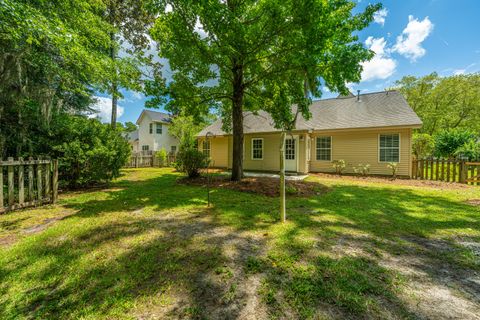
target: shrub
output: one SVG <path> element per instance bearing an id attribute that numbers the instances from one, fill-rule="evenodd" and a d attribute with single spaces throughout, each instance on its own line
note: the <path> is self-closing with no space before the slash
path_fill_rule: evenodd
<path id="1" fill-rule="evenodd" d="M 449 158 L 454 157 L 458 149 L 462 147 L 471 140 L 476 138 L 474 133 L 470 131 L 466 130 L 458 129 L 449 129 L 441 132 L 435 136 L 435 154 L 438 156 L 445 157 Z"/>
<path id="2" fill-rule="evenodd" d="M 391 169 L 392 173 L 392 175 L 393 179 L 397 179 L 396 178 L 398 167 L 398 163 L 394 162 L 389 162 L 387 165 L 387 167 Z"/>
<path id="3" fill-rule="evenodd" d="M 333 163 L 333 167 L 335 170 L 336 174 L 337 174 L 341 175 L 344 170 L 346 166 L 346 164 L 345 160 L 339 159 L 341 160 L 334 160 Z"/>
<path id="4" fill-rule="evenodd" d="M 471 139 L 462 146 L 456 150 L 455 154 L 456 156 L 468 158 L 471 162 L 475 160 L 480 159 L 480 141 L 476 141 L 475 139 Z"/>
<path id="5" fill-rule="evenodd" d="M 190 148 L 188 149 L 180 150 L 177 155 L 177 164 L 179 171 L 186 173 L 190 179 L 191 178 L 198 177 L 200 174 L 200 169 L 206 167 L 208 163 L 207 157 L 200 151 L 194 148 Z"/>
<path id="6" fill-rule="evenodd" d="M 417 159 L 424 158 L 432 155 L 433 151 L 435 147 L 435 142 L 432 136 L 428 134 L 422 133 L 424 134 L 415 133 L 412 137 L 412 151 L 414 155 L 415 155 Z"/>
<path id="7" fill-rule="evenodd" d="M 52 143 L 58 143 L 52 146 L 55 153 L 54 157 L 59 157 L 59 174 L 61 183 L 68 188 L 77 188 L 99 183 L 105 183 L 120 175 L 120 170 L 126 163 L 130 154 L 130 148 L 128 143 L 121 135 L 121 130 L 113 130 L 109 125 L 103 124 L 95 119 L 88 119 L 84 117 L 74 117 L 70 116 L 65 118 L 61 126 L 55 134 L 55 138 Z"/>
<path id="8" fill-rule="evenodd" d="M 370 171 L 370 164 L 358 164 L 358 167 L 354 167 L 354 172 L 358 174 L 358 173 L 363 175 L 364 176 L 368 175 Z"/>
<path id="9" fill-rule="evenodd" d="M 168 155 L 166 150 L 165 149 L 165 148 L 160 149 L 162 150 L 157 151 L 155 155 L 158 160 L 159 166 L 162 167 L 166 166 L 167 164 L 167 155 Z"/>

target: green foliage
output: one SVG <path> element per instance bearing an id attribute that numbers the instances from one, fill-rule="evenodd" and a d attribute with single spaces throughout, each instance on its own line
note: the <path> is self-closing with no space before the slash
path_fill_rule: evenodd
<path id="1" fill-rule="evenodd" d="M 173 118 L 171 126 L 169 128 L 169 133 L 173 136 L 179 140 L 179 151 L 183 150 L 187 150 L 196 148 L 197 142 L 196 135 L 201 131 L 202 125 L 197 124 L 192 116 L 182 114 Z"/>
<path id="2" fill-rule="evenodd" d="M 361 175 L 366 176 L 369 174 L 370 170 L 370 164 L 358 164 L 358 166 L 357 167 L 353 167 L 354 172 Z"/>
<path id="3" fill-rule="evenodd" d="M 480 89 L 480 73 L 441 77 L 436 72 L 426 76 L 417 78 L 413 76 L 407 76 L 396 82 L 395 86 L 404 96 L 410 105 L 420 117 L 423 121 L 423 125 L 420 131 L 432 135 L 444 130 L 454 128 L 459 128 L 476 131 L 480 131 Z"/>
<path id="4" fill-rule="evenodd" d="M 476 138 L 475 134 L 471 131 L 457 128 L 458 129 L 452 129 L 444 130 L 435 135 L 435 154 L 441 157 L 450 158 L 454 157 L 458 149 L 462 147 L 471 140 Z"/>
<path id="5" fill-rule="evenodd" d="M 346 164 L 345 160 L 341 159 L 337 160 L 334 160 L 332 161 L 333 165 L 332 165 L 335 170 L 336 174 L 341 175 L 345 168 L 346 168 Z"/>
<path id="6" fill-rule="evenodd" d="M 388 164 L 387 162 L 387 167 L 391 170 L 393 179 L 396 179 L 397 175 L 398 167 L 398 163 L 396 162 L 389 162 Z"/>
<path id="7" fill-rule="evenodd" d="M 412 137 L 412 150 L 417 159 L 424 158 L 430 156 L 434 150 L 435 146 L 435 142 L 432 136 L 428 134 L 424 133 L 414 133 Z"/>
<path id="8" fill-rule="evenodd" d="M 298 113 L 309 119 L 310 96 L 321 96 L 320 88 L 325 86 L 334 91 L 347 92 L 346 82 L 360 82 L 361 63 L 373 57 L 373 53 L 359 42 L 356 32 L 366 27 L 373 19 L 373 15 L 382 5 L 368 5 L 363 12 L 353 13 L 356 1 L 327 1 L 319 0 L 300 2 L 292 0 L 238 1 L 210 1 L 160 0 L 155 3 L 158 17 L 151 31 L 152 38 L 159 44 L 159 56 L 168 59 L 174 75 L 172 81 L 168 83 L 158 73 L 154 81 L 146 84 L 147 94 L 154 97 L 150 102 L 156 104 L 167 102 L 166 108 L 175 113 L 182 111 L 196 119 L 216 108 L 223 121 L 225 131 L 233 131 L 233 154 L 232 177 L 235 181 L 241 177 L 243 148 L 241 144 L 243 133 L 242 118 L 244 109 L 251 111 L 265 110 L 272 115 L 276 127 L 291 129 L 297 114 L 293 112 L 291 106 L 296 103 Z M 172 10 L 165 10 L 168 3 Z"/>
<path id="9" fill-rule="evenodd" d="M 189 178 L 194 178 L 200 176 L 200 169 L 206 167 L 209 161 L 202 151 L 200 151 L 195 148 L 188 149 L 180 150 L 177 154 L 177 159 L 176 164 L 178 170 L 187 174 Z"/>
<path id="10" fill-rule="evenodd" d="M 162 150 L 157 151 L 155 155 L 159 162 L 159 166 L 162 167 L 166 166 L 167 164 L 167 157 L 168 155 L 166 150 L 165 149 L 165 148 L 160 149 Z"/>
<path id="11" fill-rule="evenodd" d="M 476 160 L 480 160 L 480 140 L 474 138 L 465 143 L 464 145 L 460 147 L 455 151 L 455 155 L 459 157 L 465 157 L 472 161 Z"/>
<path id="12" fill-rule="evenodd" d="M 59 169 L 60 179 L 68 188 L 76 188 L 94 184 L 107 182 L 120 175 L 120 170 L 125 164 L 130 154 L 130 148 L 127 142 L 120 134 L 119 130 L 115 131 L 108 126 L 95 119 L 87 119 L 83 117 L 66 117 L 61 126 L 56 129 L 56 138 L 51 142 L 55 156 L 59 158 Z"/>

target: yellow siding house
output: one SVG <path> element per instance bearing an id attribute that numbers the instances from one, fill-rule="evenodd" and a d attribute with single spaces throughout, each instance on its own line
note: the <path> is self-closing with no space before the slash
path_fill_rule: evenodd
<path id="1" fill-rule="evenodd" d="M 347 163 L 344 173 L 353 173 L 356 166 L 369 164 L 371 174 L 388 175 L 392 172 L 386 165 L 390 162 L 398 163 L 398 175 L 411 177 L 411 144 L 412 130 L 421 127 L 422 122 L 399 92 L 393 91 L 375 93 L 343 96 L 332 99 L 326 99 L 313 102 L 310 108 L 312 116 L 308 121 L 300 116 L 297 121 L 296 127 L 286 139 L 285 162 L 287 171 L 305 174 L 311 172 L 334 172 L 333 160 L 343 160 Z M 269 114 L 263 111 L 256 113 L 244 112 L 244 170 L 259 171 L 279 171 L 280 157 L 280 131 L 274 127 L 273 120 Z M 215 167 L 230 169 L 232 164 L 232 135 L 222 130 L 222 122 L 220 118 L 211 125 L 203 129 L 198 136 L 199 140 L 199 148 L 209 155 Z M 206 136 L 210 132 L 207 144 Z"/>

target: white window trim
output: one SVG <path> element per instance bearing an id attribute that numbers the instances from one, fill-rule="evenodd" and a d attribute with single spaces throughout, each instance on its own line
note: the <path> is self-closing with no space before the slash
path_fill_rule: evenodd
<path id="1" fill-rule="evenodd" d="M 202 153 L 205 154 L 205 150 L 209 150 L 208 151 L 208 158 L 211 158 L 211 141 L 206 139 L 202 141 Z M 205 144 L 208 144 L 208 148 L 206 149 L 204 147 Z"/>
<path id="2" fill-rule="evenodd" d="M 251 160 L 263 160 L 264 158 L 264 138 L 251 138 Z M 262 154 L 262 158 L 254 158 L 254 154 L 253 152 L 254 146 L 253 141 L 255 140 L 261 140 L 262 142 L 262 149 L 261 147 Z"/>
<path id="3" fill-rule="evenodd" d="M 399 158 L 397 163 L 400 163 L 401 161 L 401 135 L 399 132 L 396 132 L 392 133 L 380 133 L 378 134 L 377 143 L 377 153 L 378 159 L 377 157 L 378 163 L 389 163 L 392 161 L 381 161 L 380 158 L 380 136 L 383 135 L 398 135 L 399 139 L 399 148 L 398 146 L 399 154 Z"/>
<path id="4" fill-rule="evenodd" d="M 314 146 L 315 154 L 314 161 L 321 162 L 330 162 L 330 164 L 333 160 L 333 136 L 323 135 L 319 135 L 314 138 Z M 318 160 L 317 157 L 317 139 L 319 138 L 323 138 L 325 137 L 330 137 L 331 144 L 330 147 L 330 160 Z"/>
<path id="5" fill-rule="evenodd" d="M 162 135 L 163 133 L 163 124 L 158 122 L 156 122 L 155 125 L 155 134 L 157 134 Z M 160 131 L 162 132 L 158 133 L 157 130 L 158 130 L 158 126 L 160 126 Z"/>

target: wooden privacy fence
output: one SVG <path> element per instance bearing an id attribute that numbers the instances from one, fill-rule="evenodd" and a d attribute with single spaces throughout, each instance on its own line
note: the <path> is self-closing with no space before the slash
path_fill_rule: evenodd
<path id="1" fill-rule="evenodd" d="M 10 157 L 7 161 L 0 160 L 0 213 L 12 210 L 48 203 L 55 203 L 58 197 L 58 160 L 35 160 L 32 158 L 25 160 L 19 157 L 17 161 Z"/>
<path id="2" fill-rule="evenodd" d="M 152 152 L 147 152 L 143 152 L 133 153 L 127 163 L 126 168 L 154 167 L 161 167 L 160 159 Z M 163 164 L 163 166 L 169 166 L 176 161 L 176 155 L 171 153 L 167 155 L 167 163 Z"/>
<path id="3" fill-rule="evenodd" d="M 474 185 L 480 185 L 480 162 L 473 162 L 464 160 L 446 159 L 439 159 L 431 158 L 429 159 L 415 159 L 412 163 L 412 177 L 416 179 L 431 180 L 451 182 L 455 182 Z"/>

